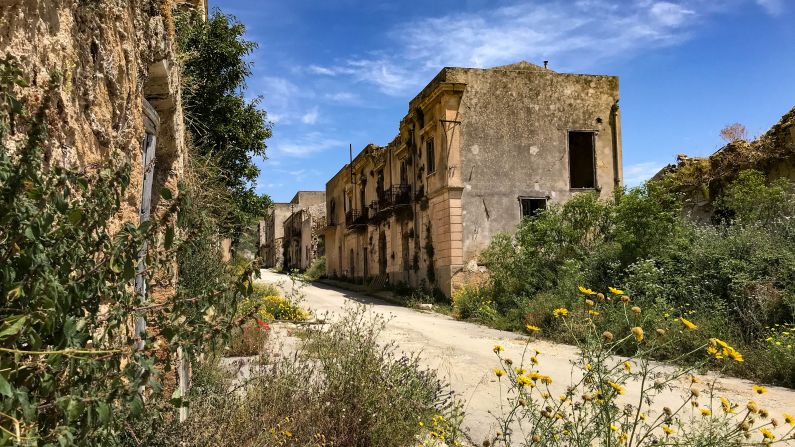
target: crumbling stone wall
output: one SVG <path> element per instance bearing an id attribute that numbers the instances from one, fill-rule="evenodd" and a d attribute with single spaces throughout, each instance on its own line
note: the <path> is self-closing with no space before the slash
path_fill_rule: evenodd
<path id="1" fill-rule="evenodd" d="M 678 155 L 677 165 L 670 165 L 664 168 L 654 176 L 653 180 L 666 181 L 670 187 L 686 194 L 686 214 L 697 220 L 709 220 L 713 212 L 712 201 L 720 195 L 724 188 L 734 180 L 741 171 L 752 169 L 758 170 L 766 174 L 769 179 L 787 178 L 795 182 L 795 108 L 793 108 L 764 134 L 752 142 L 742 140 L 729 143 L 708 157 L 689 157 L 685 155 Z"/>
<path id="2" fill-rule="evenodd" d="M 158 193 L 163 185 L 175 189 L 177 179 L 183 171 L 184 133 L 179 91 L 179 73 L 173 46 L 171 0 L 0 0 L 0 53 L 13 55 L 19 59 L 32 84 L 24 96 L 31 101 L 41 94 L 55 70 L 61 74 L 63 83 L 56 93 L 55 108 L 50 112 L 48 149 L 54 162 L 90 173 L 112 158 L 128 160 L 132 165 L 131 182 L 119 220 L 136 221 L 141 199 L 141 142 L 144 135 L 142 100 L 148 99 L 158 113 L 160 120 L 156 152 L 154 190 Z M 159 194 L 153 194 L 152 209 L 156 213 Z"/>

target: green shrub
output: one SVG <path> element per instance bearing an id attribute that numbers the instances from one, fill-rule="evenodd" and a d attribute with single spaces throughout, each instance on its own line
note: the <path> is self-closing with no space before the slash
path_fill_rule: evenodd
<path id="1" fill-rule="evenodd" d="M 499 327 L 516 329 L 527 323 L 547 328 L 546 335 L 560 340 L 579 335 L 576 330 L 563 337 L 548 316 L 549 310 L 572 301 L 571 290 L 582 284 L 591 284 L 600 289 L 619 285 L 631 295 L 634 302 L 648 311 L 643 314 L 664 323 L 664 315 L 674 315 L 687 307 L 707 316 L 703 321 L 720 337 L 736 339 L 740 346 L 754 346 L 776 324 L 789 324 L 795 320 L 795 187 L 786 180 L 767 181 L 760 172 L 748 171 L 740 174 L 715 202 L 719 219 L 713 224 L 699 224 L 684 218 L 680 197 L 656 183 L 616 193 L 613 201 L 599 201 L 594 194 L 582 194 L 523 221 L 514 235 L 497 235 L 482 256 L 491 271 L 491 279 L 484 289 L 465 292 L 457 305 L 459 317 L 477 320 Z M 760 354 L 732 372 L 789 385 Z M 661 358 L 674 358 L 694 346 L 685 339 L 681 345 L 657 354 Z M 622 316 L 606 313 L 600 317 L 617 331 L 627 329 L 621 326 Z M 478 312 L 486 301 L 495 312 Z"/>
<path id="2" fill-rule="evenodd" d="M 310 281 L 314 281 L 318 279 L 326 277 L 326 257 L 321 257 L 314 260 L 306 271 L 303 276 L 306 280 Z"/>

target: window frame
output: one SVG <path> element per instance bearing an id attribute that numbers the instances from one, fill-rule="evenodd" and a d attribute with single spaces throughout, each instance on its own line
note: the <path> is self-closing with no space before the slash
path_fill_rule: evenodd
<path id="1" fill-rule="evenodd" d="M 599 133 L 597 129 L 586 129 L 570 128 L 566 130 L 566 151 L 568 162 L 568 177 L 569 189 L 572 191 L 589 191 L 600 190 L 597 172 L 597 156 L 596 139 Z M 592 163 L 593 185 L 592 187 L 576 187 L 572 186 L 572 156 L 570 142 L 570 135 L 573 133 L 591 133 L 592 149 Z"/>
<path id="2" fill-rule="evenodd" d="M 425 139 L 426 167 L 427 171 L 426 175 L 429 176 L 435 174 L 437 169 L 436 163 L 435 152 L 435 143 L 433 137 L 429 137 Z"/>
<path id="3" fill-rule="evenodd" d="M 541 210 L 547 210 L 550 197 L 548 196 L 540 196 L 524 195 L 522 196 L 518 196 L 520 219 L 524 219 L 532 216 L 532 214 L 528 215 L 525 215 L 524 210 L 524 200 L 536 200 L 544 202 L 544 206 Z"/>

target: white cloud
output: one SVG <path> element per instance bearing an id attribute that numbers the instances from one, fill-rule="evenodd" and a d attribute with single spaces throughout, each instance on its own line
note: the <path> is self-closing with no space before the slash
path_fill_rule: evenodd
<path id="1" fill-rule="evenodd" d="M 335 103 L 346 104 L 358 104 L 360 101 L 360 97 L 356 93 L 344 91 L 334 93 L 329 93 L 324 96 L 325 99 Z"/>
<path id="2" fill-rule="evenodd" d="M 272 150 L 286 156 L 301 158 L 336 147 L 346 147 L 345 143 L 339 140 L 324 135 L 318 132 L 311 132 L 287 142 L 278 142 L 272 144 Z"/>
<path id="3" fill-rule="evenodd" d="M 311 125 L 316 123 L 318 119 L 319 115 L 319 112 L 318 107 L 313 107 L 313 108 L 302 116 L 301 120 L 304 124 L 308 124 Z"/>
<path id="4" fill-rule="evenodd" d="M 626 186 L 630 187 L 639 185 L 653 176 L 661 169 L 667 165 L 666 163 L 651 161 L 649 162 L 643 162 L 630 165 L 625 165 L 623 169 L 624 181 Z"/>
<path id="5" fill-rule="evenodd" d="M 511 63 L 524 59 L 532 62 L 551 61 L 553 70 L 586 70 L 592 65 L 610 58 L 627 57 L 650 48 L 677 44 L 688 38 L 701 17 L 722 10 L 711 2 L 702 0 L 674 1 L 637 0 L 633 2 L 617 0 L 583 0 L 575 1 L 552 0 L 544 2 L 519 2 L 474 12 L 456 12 L 445 15 L 412 20 L 396 26 L 388 35 L 393 41 L 390 50 L 352 57 L 329 66 L 309 65 L 310 72 L 326 76 L 349 76 L 358 82 L 369 83 L 388 95 L 404 95 L 415 93 L 443 66 L 487 67 Z M 762 2 L 777 2 L 781 0 L 756 0 Z"/>
<path id="6" fill-rule="evenodd" d="M 784 0 L 756 0 L 756 3 L 762 7 L 768 14 L 776 16 L 782 14 L 785 8 Z"/>
<path id="7" fill-rule="evenodd" d="M 311 73 L 329 76 L 334 76 L 338 74 L 334 69 L 328 67 L 324 67 L 316 65 L 309 65 L 308 69 Z"/>
<path id="8" fill-rule="evenodd" d="M 656 2 L 650 9 L 650 14 L 662 25 L 670 27 L 676 27 L 685 23 L 695 15 L 694 11 L 687 9 L 680 5 L 668 2 Z"/>

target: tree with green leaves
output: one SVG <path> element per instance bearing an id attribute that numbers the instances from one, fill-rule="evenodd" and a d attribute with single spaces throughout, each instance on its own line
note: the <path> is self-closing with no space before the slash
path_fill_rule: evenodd
<path id="1" fill-rule="evenodd" d="M 234 17 L 216 10 L 206 22 L 194 11 L 183 12 L 176 17 L 177 45 L 183 59 L 183 84 L 182 95 L 187 125 L 192 135 L 197 155 L 208 157 L 217 168 L 223 182 L 229 190 L 233 204 L 222 218 L 222 230 L 237 239 L 245 226 L 264 213 L 270 202 L 269 196 L 256 194 L 254 183 L 260 172 L 252 157 L 265 156 L 267 139 L 271 136 L 271 127 L 265 111 L 260 108 L 260 99 L 249 100 L 245 98 L 246 80 L 251 74 L 252 63 L 245 59 L 256 49 L 257 44 L 244 38 L 245 26 Z"/>

